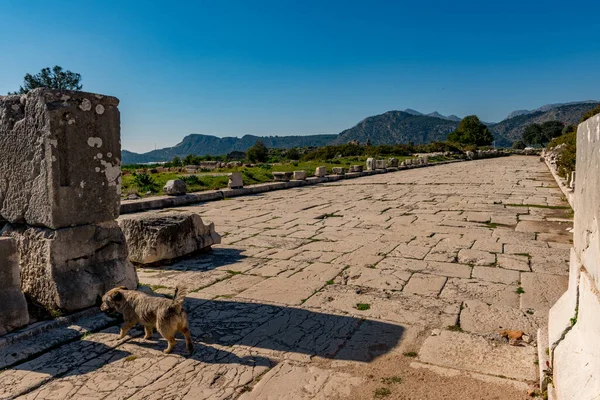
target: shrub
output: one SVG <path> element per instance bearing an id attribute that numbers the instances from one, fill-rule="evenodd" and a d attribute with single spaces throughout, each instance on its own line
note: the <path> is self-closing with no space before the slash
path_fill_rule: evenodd
<path id="1" fill-rule="evenodd" d="M 576 143 L 577 135 L 576 131 L 572 131 L 556 138 L 551 141 L 547 146 L 548 150 L 552 150 L 562 145 L 559 149 L 555 150 L 557 159 L 557 169 L 559 175 L 566 178 L 571 172 L 575 170 L 576 162 Z"/>
<path id="2" fill-rule="evenodd" d="M 148 174 L 142 173 L 143 174 L 138 174 L 134 175 L 133 182 L 140 190 L 145 191 L 156 191 L 157 189 L 157 184 L 155 180 Z"/>
<path id="3" fill-rule="evenodd" d="M 202 181 L 200 179 L 197 175 L 190 175 L 186 176 L 181 176 L 177 178 L 185 182 L 187 186 L 194 185 L 202 185 Z"/>

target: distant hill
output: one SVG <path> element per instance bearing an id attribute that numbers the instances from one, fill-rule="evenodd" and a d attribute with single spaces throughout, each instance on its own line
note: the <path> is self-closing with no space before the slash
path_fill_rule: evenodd
<path id="1" fill-rule="evenodd" d="M 553 109 L 565 106 L 573 105 L 588 104 L 596 104 L 599 102 L 591 99 L 586 101 L 571 102 L 565 103 L 560 103 L 548 104 L 534 110 L 517 110 L 509 113 L 506 119 L 510 119 L 516 117 L 516 116 L 532 114 L 538 112 L 544 112 L 549 111 Z"/>
<path id="2" fill-rule="evenodd" d="M 221 138 L 209 135 L 191 134 L 185 137 L 182 142 L 172 147 L 152 151 L 142 154 L 122 150 L 123 164 L 169 161 L 175 156 L 184 157 L 189 154 L 202 155 L 221 155 L 236 151 L 245 151 L 259 139 L 263 141 L 268 148 L 289 148 L 293 147 L 322 146 L 330 144 L 343 144 L 355 140 L 364 143 L 368 140 L 374 145 L 379 144 L 413 143 L 419 144 L 445 140 L 448 134 L 457 128 L 461 118 L 454 115 L 444 116 L 436 112 L 425 114 L 412 109 L 401 111 L 391 111 L 366 118 L 353 127 L 343 131 L 338 135 L 274 136 L 265 137 L 246 135 L 241 138 L 229 137 Z M 578 125 L 582 115 L 600 103 L 596 101 L 585 101 L 572 103 L 549 104 L 532 111 L 520 110 L 511 113 L 512 117 L 497 123 L 486 123 L 494 135 L 496 147 L 510 147 L 514 141 L 521 139 L 525 127 L 533 123 L 540 123 L 552 120 L 558 120 L 566 124 Z"/>
<path id="3" fill-rule="evenodd" d="M 246 135 L 241 138 L 230 137 L 220 138 L 215 136 L 199 134 L 191 134 L 183 138 L 183 141 L 173 147 L 154 150 L 146 153 L 141 154 L 130 152 L 126 150 L 122 150 L 122 160 L 123 164 L 170 161 L 176 156 L 183 158 L 189 154 L 200 155 L 221 155 L 229 153 L 233 151 L 245 151 L 250 147 L 255 144 L 257 140 L 262 140 L 267 147 L 272 148 L 284 148 L 313 146 L 317 147 L 327 145 L 338 136 L 330 134 L 299 136 L 274 136 L 262 137 L 250 135 Z"/>
<path id="4" fill-rule="evenodd" d="M 566 124 L 578 125 L 583 114 L 597 106 L 600 102 L 569 103 L 564 105 L 548 105 L 541 108 L 537 111 L 519 115 L 504 120 L 496 124 L 492 124 L 488 125 L 497 140 L 496 146 L 509 146 L 515 141 L 521 139 L 526 126 L 535 123 L 542 123 L 547 121 L 556 120 L 560 121 Z"/>
<path id="5" fill-rule="evenodd" d="M 440 140 L 445 140 L 447 135 L 458 127 L 458 122 L 445 119 L 401 111 L 388 111 L 386 113 L 366 118 L 353 127 L 342 132 L 338 136 L 331 144 L 342 144 L 354 140 L 364 143 L 368 140 L 373 144 L 384 144 L 407 143 L 412 142 L 416 144 L 427 143 Z"/>
<path id="6" fill-rule="evenodd" d="M 421 116 L 425 115 L 426 116 L 444 119 L 454 121 L 460 122 L 461 118 L 460 118 L 455 115 L 444 116 L 436 111 L 432 112 L 433 113 L 425 114 L 410 108 L 409 109 L 405 109 L 403 112 L 413 115 L 417 116 Z"/>

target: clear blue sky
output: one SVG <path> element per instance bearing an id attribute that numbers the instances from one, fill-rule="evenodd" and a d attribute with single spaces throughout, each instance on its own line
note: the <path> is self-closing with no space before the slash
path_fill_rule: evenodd
<path id="1" fill-rule="evenodd" d="M 543 104 L 600 98 L 600 43 L 598 34 L 599 2 L 506 1 L 498 2 L 471 1 L 461 2 L 412 1 L 409 5 L 399 1 L 263 1 L 259 0 L 169 1 L 72 1 L 4 0 L 0 10 L 0 94 L 17 89 L 26 73 L 57 64 L 83 75 L 84 90 L 117 96 L 121 101 L 123 148 L 137 152 L 174 145 L 190 132 L 224 136 L 338 133 L 370 115 L 406 108 L 462 116 L 476 114 L 485 121 L 501 121 L 511 110 L 537 108 Z"/>

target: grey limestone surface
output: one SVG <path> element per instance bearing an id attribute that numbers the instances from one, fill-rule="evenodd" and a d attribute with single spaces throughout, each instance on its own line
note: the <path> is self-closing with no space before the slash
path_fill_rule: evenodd
<path id="1" fill-rule="evenodd" d="M 0 199 L 0 215 L 9 222 L 57 228 L 101 222 L 115 219 L 119 214 L 120 201 L 121 159 L 119 100 L 113 97 L 84 92 L 60 91 L 41 88 L 20 96 L 0 96 Z"/>

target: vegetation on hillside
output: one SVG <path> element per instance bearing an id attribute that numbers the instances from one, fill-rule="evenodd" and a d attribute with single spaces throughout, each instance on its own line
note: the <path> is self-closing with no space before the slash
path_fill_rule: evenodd
<path id="1" fill-rule="evenodd" d="M 449 134 L 447 140 L 453 142 L 469 145 L 484 146 L 491 145 L 494 139 L 493 136 L 486 125 L 482 123 L 476 115 L 471 115 L 462 119 L 456 130 Z"/>
<path id="2" fill-rule="evenodd" d="M 445 140 L 448 134 L 457 128 L 459 122 L 423 115 L 415 115 L 401 111 L 390 111 L 383 114 L 372 116 L 365 119 L 353 127 L 343 131 L 329 144 L 336 145 L 340 145 L 355 140 L 361 143 L 365 143 L 369 141 L 374 145 L 388 144 L 388 145 L 413 143 L 422 144 Z"/>
<path id="3" fill-rule="evenodd" d="M 24 76 L 24 84 L 17 91 L 8 94 L 25 94 L 34 89 L 37 88 L 43 87 L 60 90 L 76 90 L 78 91 L 82 89 L 81 76 L 79 73 L 75 73 L 68 70 L 64 71 L 62 67 L 57 65 L 52 68 L 43 68 L 39 73 L 32 75 L 28 73 Z"/>
<path id="4" fill-rule="evenodd" d="M 595 115 L 600 114 L 600 105 L 599 105 L 587 112 L 582 116 L 581 121 L 582 122 L 583 122 L 592 117 Z"/>
<path id="5" fill-rule="evenodd" d="M 534 123 L 527 126 L 523 134 L 522 141 L 529 145 L 538 145 L 545 146 L 553 139 L 562 135 L 565 128 L 565 126 L 562 122 L 554 120 L 556 121 L 548 121 L 541 124 Z"/>
<path id="6" fill-rule="evenodd" d="M 571 172 L 575 170 L 576 164 L 576 149 L 577 131 L 574 126 L 570 125 L 565 130 L 565 134 L 555 138 L 548 144 L 547 149 L 556 153 L 556 162 L 558 173 L 561 177 L 567 178 Z"/>
<path id="7" fill-rule="evenodd" d="M 566 178 L 575 170 L 576 164 L 576 159 L 577 127 L 572 125 L 567 125 L 563 130 L 562 135 L 554 138 L 547 144 L 547 150 L 556 153 L 556 162 L 558 173 L 561 177 Z M 583 114 L 580 121 L 583 122 L 595 115 L 600 114 L 600 105 Z"/>

